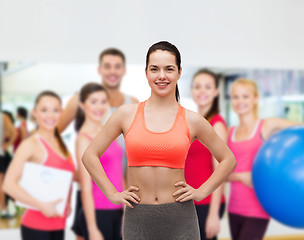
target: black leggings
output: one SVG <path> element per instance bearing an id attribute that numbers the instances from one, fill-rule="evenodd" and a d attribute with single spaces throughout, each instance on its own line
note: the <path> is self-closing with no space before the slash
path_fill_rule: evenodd
<path id="1" fill-rule="evenodd" d="M 72 224 L 71 230 L 78 236 L 79 236 L 83 237 L 82 228 L 80 224 L 80 216 L 82 207 L 81 194 L 81 193 L 78 189 L 76 196 L 76 203 L 74 217 L 73 226 Z"/>
<path id="2" fill-rule="evenodd" d="M 22 225 L 21 226 L 21 234 L 22 240 L 63 240 L 64 238 L 64 230 L 50 231 L 46 231 L 38 230 L 26 227 Z"/>
<path id="3" fill-rule="evenodd" d="M 9 152 L 6 151 L 4 154 L 5 155 L 0 156 L 0 173 L 4 173 L 5 174 L 9 166 L 12 159 L 12 157 L 9 153 Z"/>
<path id="4" fill-rule="evenodd" d="M 232 236 L 232 240 L 262 240 L 264 235 L 265 235 L 269 221 L 269 219 L 257 218 L 251 217 L 247 217 L 240 215 L 229 213 L 229 221 L 230 231 Z"/>
<path id="5" fill-rule="evenodd" d="M 206 204 L 204 205 L 197 205 L 195 206 L 196 208 L 199 224 L 201 240 L 207 240 L 206 235 L 205 228 L 206 224 L 206 220 L 208 215 L 210 204 Z M 221 203 L 219 213 L 220 218 L 222 218 L 223 215 L 225 210 L 225 203 Z M 217 240 L 217 236 L 215 236 L 215 237 L 210 240 Z"/>
<path id="6" fill-rule="evenodd" d="M 99 229 L 103 235 L 105 240 L 121 240 L 122 222 L 123 209 L 119 209 L 117 210 L 95 210 L 97 225 Z M 84 236 L 85 240 L 89 240 L 89 236 L 86 221 L 84 214 L 83 209 L 81 209 L 80 214 L 80 224 L 82 227 L 82 236 Z"/>

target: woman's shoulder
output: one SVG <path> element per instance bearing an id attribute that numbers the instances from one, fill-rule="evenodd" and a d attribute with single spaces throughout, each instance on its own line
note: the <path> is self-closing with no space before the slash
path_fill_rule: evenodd
<path id="1" fill-rule="evenodd" d="M 205 118 L 198 113 L 191 110 L 185 108 L 185 114 L 187 123 L 194 126 L 197 126 L 201 124 L 207 124 L 208 122 Z"/>
<path id="2" fill-rule="evenodd" d="M 223 124 L 227 129 L 227 125 L 225 120 L 220 114 L 216 114 L 212 116 L 210 120 L 210 124 L 213 126 L 216 124 L 222 123 L 220 124 Z"/>
<path id="3" fill-rule="evenodd" d="M 31 147 L 37 147 L 37 144 L 40 144 L 39 137 L 40 136 L 36 133 L 32 135 L 27 138 L 23 141 L 21 142 L 20 147 L 22 146 Z"/>
<path id="4" fill-rule="evenodd" d="M 185 111 L 185 114 L 187 118 L 188 119 L 194 121 L 199 121 L 199 119 L 203 118 L 200 114 L 189 109 L 185 108 L 184 107 Z"/>
<path id="5" fill-rule="evenodd" d="M 260 119 L 261 123 L 263 126 L 263 127 L 270 128 L 273 124 L 274 126 L 274 123 L 278 122 L 282 119 L 278 118 L 271 117 L 269 118 Z"/>
<path id="6" fill-rule="evenodd" d="M 81 132 L 81 128 L 76 137 L 76 145 L 81 144 L 86 144 L 92 141 L 94 137 L 90 134 L 88 132 L 82 131 Z"/>
<path id="7" fill-rule="evenodd" d="M 111 116 L 112 119 L 115 119 L 120 122 L 123 123 L 130 120 L 130 119 L 134 119 L 134 117 L 136 114 L 138 107 L 141 104 L 139 103 L 133 103 L 129 104 L 125 104 L 119 107 Z"/>
<path id="8" fill-rule="evenodd" d="M 291 125 L 290 124 L 291 122 L 285 119 L 279 118 L 266 118 L 261 120 L 261 129 L 264 139 L 267 139 L 275 133 L 282 129 L 287 127 Z"/>
<path id="9" fill-rule="evenodd" d="M 41 149 L 40 148 L 41 144 L 39 140 L 39 136 L 36 134 L 33 135 L 27 138 L 19 144 L 16 154 L 18 152 L 22 152 L 23 155 L 34 155 L 39 154 Z"/>
<path id="10" fill-rule="evenodd" d="M 124 104 L 117 109 L 116 113 L 125 115 L 126 114 L 130 114 L 130 112 L 136 111 L 138 106 L 140 106 L 138 105 L 142 103 L 131 103 L 129 104 Z"/>

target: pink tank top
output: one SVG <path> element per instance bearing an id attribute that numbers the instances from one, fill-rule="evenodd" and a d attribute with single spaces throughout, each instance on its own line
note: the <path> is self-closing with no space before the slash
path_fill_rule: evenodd
<path id="1" fill-rule="evenodd" d="M 232 127 L 229 132 L 228 145 L 235 157 L 237 162 L 237 165 L 233 173 L 248 172 L 252 170 L 252 165 L 256 154 L 263 143 L 263 140 L 261 136 L 261 130 L 263 122 L 261 119 L 257 124 L 252 135 L 249 139 L 241 141 L 235 141 L 234 138 L 236 128 Z M 247 186 L 240 182 L 231 182 L 230 198 L 228 208 L 228 212 L 244 216 L 260 218 L 269 219 L 269 215 L 266 213 L 260 204 L 255 194 L 254 189 Z"/>
<path id="2" fill-rule="evenodd" d="M 212 174 L 214 170 L 213 167 L 213 157 L 209 150 L 199 141 L 195 140 L 191 145 L 188 153 L 185 165 L 185 176 L 186 182 L 190 185 L 195 188 L 199 188 Z M 213 127 L 217 123 L 222 123 L 226 127 L 225 121 L 218 113 L 210 119 L 210 123 Z M 210 204 L 211 200 L 211 194 L 200 202 L 195 202 L 196 205 L 201 205 Z M 223 194 L 221 201 L 222 203 L 226 201 Z"/>
<path id="3" fill-rule="evenodd" d="M 107 176 L 116 189 L 120 192 L 123 191 L 123 168 L 122 164 L 123 150 L 121 146 L 115 140 L 103 154 L 100 158 L 100 162 Z M 92 192 L 94 201 L 95 209 L 106 210 L 121 209 L 123 205 L 116 205 L 110 202 L 92 179 Z M 78 133 L 86 136 L 90 141 L 94 139 L 86 133 Z"/>
<path id="4" fill-rule="evenodd" d="M 62 217 L 50 218 L 46 217 L 39 211 L 35 210 L 27 209 L 23 216 L 21 221 L 22 225 L 26 226 L 26 227 L 39 230 L 50 231 L 60 230 L 65 229 L 66 221 L 66 217 Z M 71 157 L 65 158 L 61 156 L 51 148 L 45 140 L 40 137 L 37 137 L 43 146 L 46 151 L 47 155 L 46 160 L 42 164 L 42 165 L 68 171 L 74 173 L 75 169 L 72 158 Z"/>

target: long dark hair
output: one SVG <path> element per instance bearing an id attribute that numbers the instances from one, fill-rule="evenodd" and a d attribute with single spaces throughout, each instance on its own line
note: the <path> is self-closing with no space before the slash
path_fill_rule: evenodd
<path id="1" fill-rule="evenodd" d="M 180 71 L 181 67 L 181 55 L 179 51 L 176 46 L 166 41 L 161 41 L 152 45 L 149 49 L 146 56 L 146 70 L 147 70 L 149 62 L 149 58 L 151 54 L 152 53 L 158 50 L 167 51 L 175 55 L 176 60 L 176 64 L 178 68 L 178 71 Z M 175 94 L 176 100 L 178 103 L 180 99 L 179 88 L 178 90 L 178 85 L 176 85 Z"/>
<path id="2" fill-rule="evenodd" d="M 59 146 L 61 150 L 64 154 L 64 156 L 69 157 L 69 155 L 70 155 L 68 150 L 59 132 L 57 126 L 55 129 L 55 137 L 56 137 L 59 144 Z M 52 91 L 47 90 L 42 92 L 36 97 L 35 104 L 35 108 L 39 102 L 43 97 L 48 96 L 53 97 L 59 100 L 60 103 L 62 103 L 61 98 L 60 99 L 59 95 Z"/>
<path id="3" fill-rule="evenodd" d="M 104 91 L 107 95 L 107 92 L 105 88 L 101 85 L 97 83 L 95 83 L 91 82 L 93 83 L 88 83 L 83 86 L 80 91 L 79 96 L 79 101 L 82 103 L 84 103 L 90 94 L 95 93 L 93 92 Z M 85 120 L 85 115 L 83 111 L 80 107 L 78 107 L 76 115 L 75 124 L 74 126 L 76 131 L 78 132 L 82 126 Z"/>
<path id="4" fill-rule="evenodd" d="M 17 112 L 18 116 L 22 117 L 23 119 L 27 119 L 28 112 L 26 108 L 20 106 L 17 108 Z"/>
<path id="5" fill-rule="evenodd" d="M 205 74 L 210 76 L 213 78 L 215 85 L 215 86 L 218 90 L 219 84 L 220 74 L 216 74 L 216 73 L 208 69 L 204 68 L 197 71 L 194 75 L 192 79 L 192 86 L 194 81 L 194 80 L 198 75 Z M 219 103 L 220 99 L 219 98 L 219 93 L 214 99 L 211 107 L 207 113 L 205 117 L 209 122 L 213 116 L 217 114 L 219 114 L 220 110 L 219 107 Z"/>

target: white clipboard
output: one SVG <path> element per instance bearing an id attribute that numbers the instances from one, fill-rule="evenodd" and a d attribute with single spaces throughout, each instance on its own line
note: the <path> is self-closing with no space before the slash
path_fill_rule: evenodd
<path id="1" fill-rule="evenodd" d="M 38 164 L 26 162 L 24 166 L 23 174 L 19 182 L 20 186 L 24 188 L 31 196 L 43 202 L 48 202 L 60 199 L 63 199 L 56 206 L 58 213 L 63 215 L 64 213 L 72 181 L 73 174 L 71 172 L 59 169 Z M 17 201 L 16 204 L 23 207 L 36 210 L 35 208 L 26 204 Z"/>

